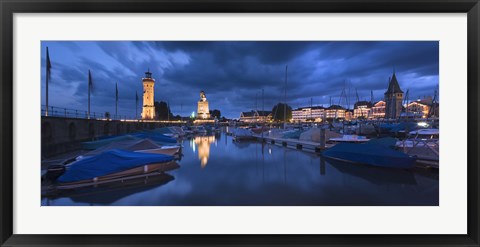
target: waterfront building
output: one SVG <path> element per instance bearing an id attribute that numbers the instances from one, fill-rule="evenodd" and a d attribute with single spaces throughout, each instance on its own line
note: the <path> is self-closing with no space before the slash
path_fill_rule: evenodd
<path id="1" fill-rule="evenodd" d="M 375 103 L 374 104 L 372 108 L 372 112 L 373 118 L 385 118 L 385 114 L 386 102 L 381 100 Z"/>
<path id="2" fill-rule="evenodd" d="M 365 119 L 369 119 L 373 117 L 372 110 L 372 103 L 367 101 L 359 101 L 354 104 L 354 112 L 353 117 L 358 119 L 359 118 Z"/>
<path id="3" fill-rule="evenodd" d="M 154 95 L 154 88 L 155 80 L 156 79 L 152 78 L 152 73 L 148 70 L 149 71 L 145 72 L 145 76 L 142 80 L 144 92 L 143 90 L 143 101 L 142 114 L 141 112 L 142 119 L 147 120 L 151 120 L 155 119 Z"/>
<path id="4" fill-rule="evenodd" d="M 399 117 L 402 111 L 402 107 L 403 92 L 400 87 L 396 77 L 395 72 L 394 72 L 389 82 L 388 88 L 384 95 L 386 104 L 385 111 L 385 118 L 390 119 L 395 119 Z"/>
<path id="5" fill-rule="evenodd" d="M 342 106 L 336 105 L 332 105 L 326 109 L 325 112 L 325 117 L 328 119 L 337 119 L 341 118 L 344 119 L 346 114 L 346 110 Z"/>
<path id="6" fill-rule="evenodd" d="M 319 122 L 323 121 L 325 117 L 325 108 L 321 106 L 316 106 L 312 107 L 304 107 L 298 108 L 292 111 L 292 121 L 294 122 L 298 122 L 298 123 L 310 121 Z"/>
<path id="7" fill-rule="evenodd" d="M 209 104 L 206 98 L 205 92 L 201 90 L 200 95 L 200 100 L 198 101 L 197 116 L 198 119 L 209 119 L 210 117 Z"/>
<path id="8" fill-rule="evenodd" d="M 409 103 L 406 108 L 406 113 L 408 113 L 414 117 L 417 118 L 421 117 L 422 118 L 427 118 L 430 111 L 430 106 L 424 101 L 418 100 Z"/>
<path id="9" fill-rule="evenodd" d="M 270 111 L 263 111 L 251 110 L 253 111 L 245 112 L 241 112 L 240 117 L 240 121 L 243 122 L 247 123 L 266 122 L 271 122 L 272 120 L 272 112 Z"/>

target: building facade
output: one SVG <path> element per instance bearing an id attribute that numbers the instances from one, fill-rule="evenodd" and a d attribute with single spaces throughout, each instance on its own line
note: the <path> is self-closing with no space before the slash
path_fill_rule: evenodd
<path id="1" fill-rule="evenodd" d="M 372 103 L 367 101 L 359 101 L 354 104 L 354 112 L 353 117 L 359 119 L 370 119 L 373 117 L 372 110 Z"/>
<path id="2" fill-rule="evenodd" d="M 340 119 L 338 118 L 344 119 L 346 115 L 346 109 L 338 105 L 332 105 L 326 109 L 325 112 L 325 117 L 328 119 Z"/>
<path id="3" fill-rule="evenodd" d="M 372 108 L 372 114 L 373 118 L 385 118 L 385 114 L 386 102 L 384 101 L 379 101 L 375 103 L 374 104 Z"/>
<path id="4" fill-rule="evenodd" d="M 201 90 L 200 95 L 200 100 L 198 101 L 197 112 L 197 118 L 200 119 L 209 119 L 210 117 L 209 104 L 206 98 L 205 92 Z"/>
<path id="5" fill-rule="evenodd" d="M 261 111 L 253 110 L 249 112 L 241 112 L 240 117 L 240 121 L 243 122 L 247 123 L 266 122 L 271 122 L 272 120 L 272 112 L 270 111 Z"/>
<path id="6" fill-rule="evenodd" d="M 145 76 L 142 80 L 144 92 L 143 90 L 143 101 L 142 114 L 141 112 L 142 119 L 147 120 L 151 120 L 155 119 L 154 95 L 154 90 L 155 80 L 156 79 L 152 78 L 152 73 L 148 70 L 149 71 L 145 72 Z"/>
<path id="7" fill-rule="evenodd" d="M 304 122 L 312 122 L 312 121 L 316 122 L 320 122 L 324 120 L 325 118 L 325 108 L 321 106 L 315 106 L 313 107 L 303 107 L 292 110 L 292 121 L 295 122 L 299 123 Z"/>
<path id="8" fill-rule="evenodd" d="M 394 72 L 391 79 L 390 79 L 388 88 L 384 95 L 386 104 L 385 111 L 385 118 L 390 119 L 395 119 L 399 117 L 402 111 L 402 106 L 403 92 L 400 87 L 396 77 L 395 72 Z"/>
<path id="9" fill-rule="evenodd" d="M 418 101 L 414 101 L 409 103 L 406 108 L 406 113 L 410 116 L 416 117 L 427 118 L 429 114 L 430 110 L 430 106 L 424 102 L 423 102 L 419 100 Z"/>

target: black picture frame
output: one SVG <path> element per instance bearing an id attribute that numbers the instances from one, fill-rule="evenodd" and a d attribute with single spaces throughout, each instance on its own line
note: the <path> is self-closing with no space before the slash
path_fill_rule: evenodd
<path id="1" fill-rule="evenodd" d="M 479 30 L 480 18 L 480 7 L 479 0 L 410 0 L 406 1 L 390 0 L 341 0 L 337 1 L 325 0 L 305 0 L 301 1 L 287 0 L 237 0 L 229 1 L 207 0 L 145 0 L 141 1 L 129 0 L 85 0 L 81 1 L 53 0 L 0 0 L 1 14 L 1 62 L 0 71 L 1 77 L 0 90 L 1 94 L 0 153 L 0 198 L 1 202 L 0 217 L 1 221 L 0 242 L 3 246 L 39 246 L 70 245 L 85 246 L 89 245 L 102 246 L 186 246 L 192 245 L 217 246 L 270 246 L 274 245 L 293 246 L 313 245 L 318 246 L 342 245 L 343 246 L 364 245 L 368 246 L 382 244 L 389 245 L 460 246 L 479 246 L 479 150 L 478 146 L 479 134 L 479 74 L 480 69 L 479 56 L 480 35 Z M 359 12 L 376 13 L 380 12 L 395 13 L 413 12 L 418 13 L 442 12 L 447 13 L 468 13 L 468 178 L 468 234 L 464 235 L 27 235 L 13 234 L 13 146 L 13 17 L 14 13 L 46 13 L 82 13 L 86 12 L 107 13 L 170 13 L 174 12 L 182 13 L 220 12 L 225 13 L 283 13 L 287 12 L 308 13 L 322 12 L 333 13 L 346 13 Z"/>

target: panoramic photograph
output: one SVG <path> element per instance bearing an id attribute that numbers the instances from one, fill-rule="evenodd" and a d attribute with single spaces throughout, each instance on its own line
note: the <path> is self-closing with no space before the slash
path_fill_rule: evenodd
<path id="1" fill-rule="evenodd" d="M 439 41 L 41 41 L 41 112 L 41 206 L 439 206 Z"/>

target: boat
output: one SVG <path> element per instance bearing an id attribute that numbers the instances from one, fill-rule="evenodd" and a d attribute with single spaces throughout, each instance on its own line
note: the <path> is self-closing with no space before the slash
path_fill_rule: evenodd
<path id="1" fill-rule="evenodd" d="M 127 177 L 123 177 L 107 183 L 98 183 L 90 185 L 80 186 L 58 186 L 46 185 L 42 186 L 42 198 L 47 198 L 47 200 L 67 197 L 74 202 L 101 205 L 109 205 L 125 197 L 149 190 L 166 184 L 174 180 L 173 176 L 167 173 L 160 173 L 152 173 Z"/>
<path id="2" fill-rule="evenodd" d="M 356 165 L 352 165 L 348 163 L 335 160 L 328 160 L 328 164 L 329 164 L 334 168 L 344 174 L 349 174 L 356 177 L 360 178 L 372 184 L 379 185 L 392 185 L 396 184 L 413 185 L 417 184 L 413 171 L 405 169 L 391 169 L 382 167 L 370 166 Z"/>
<path id="3" fill-rule="evenodd" d="M 417 156 L 419 162 L 427 164 L 429 166 L 438 168 L 439 162 L 439 129 L 420 129 L 415 131 L 411 131 L 406 139 L 397 142 L 396 145 L 397 149 L 402 150 L 404 153 Z"/>
<path id="4" fill-rule="evenodd" d="M 174 161 L 174 157 L 170 155 L 143 153 L 114 149 L 102 153 L 94 156 L 81 159 L 66 166 L 65 172 L 56 179 L 58 186 L 71 187 L 82 186 L 86 186 L 97 183 L 104 183 L 114 179 L 150 173 L 159 171 L 163 172 L 177 168 L 180 166 Z"/>
<path id="5" fill-rule="evenodd" d="M 411 168 L 415 166 L 416 158 L 399 151 L 394 150 L 387 146 L 367 143 L 360 144 L 350 143 L 339 143 L 334 146 L 322 152 L 321 155 L 326 158 L 346 162 L 358 164 L 362 164 L 381 167 L 398 168 Z"/>
<path id="6" fill-rule="evenodd" d="M 185 136 L 194 134 L 194 131 L 188 127 L 186 126 L 182 126 L 182 128 L 181 126 L 182 130 L 185 134 Z"/>
<path id="7" fill-rule="evenodd" d="M 193 126 L 192 129 L 194 134 L 207 134 L 207 130 L 203 127 L 205 126 Z"/>
<path id="8" fill-rule="evenodd" d="M 429 147 L 430 148 L 437 149 L 438 152 L 439 144 L 439 129 L 420 129 L 413 131 L 409 132 L 408 136 L 405 140 L 399 141 L 396 144 L 397 147 L 402 148 Z"/>
<path id="9" fill-rule="evenodd" d="M 124 141 L 131 140 L 137 140 L 141 139 L 137 137 L 132 135 L 123 135 L 121 136 L 107 137 L 99 140 L 86 142 L 82 142 L 82 149 L 89 150 L 94 150 L 114 142 Z"/>
<path id="10" fill-rule="evenodd" d="M 169 155 L 173 156 L 179 153 L 180 147 L 178 146 L 162 146 L 162 147 L 151 149 L 137 150 L 134 152 L 147 153 L 160 154 Z"/>
<path id="11" fill-rule="evenodd" d="M 92 151 L 86 153 L 76 158 L 76 160 L 83 158 L 88 157 L 94 156 L 100 154 L 109 150 L 118 149 L 127 151 L 131 151 L 145 153 L 153 153 L 169 155 L 174 155 L 178 153 L 181 147 L 177 145 L 161 145 L 147 138 L 143 139 L 135 140 L 129 140 L 117 142 L 113 142 L 109 144 Z"/>
<path id="12" fill-rule="evenodd" d="M 255 139 L 253 135 L 253 132 L 249 129 L 238 128 L 233 131 L 233 140 L 236 141 L 252 140 Z"/>
<path id="13" fill-rule="evenodd" d="M 439 135 L 439 129 L 417 129 L 419 130 L 411 131 L 409 133 L 410 136 L 414 136 L 418 138 L 426 138 L 431 139 L 435 138 L 438 139 Z"/>
<path id="14" fill-rule="evenodd" d="M 138 138 L 143 139 L 147 138 L 152 140 L 157 143 L 163 145 L 170 145 L 175 144 L 177 143 L 177 139 L 167 136 L 163 134 L 151 132 L 139 132 L 141 133 L 137 133 L 131 134 L 134 136 Z"/>
<path id="15" fill-rule="evenodd" d="M 339 142 L 356 143 L 362 143 L 370 141 L 371 140 L 365 137 L 366 136 L 350 135 L 343 135 L 342 137 L 330 138 L 329 141 L 332 142 Z"/>

